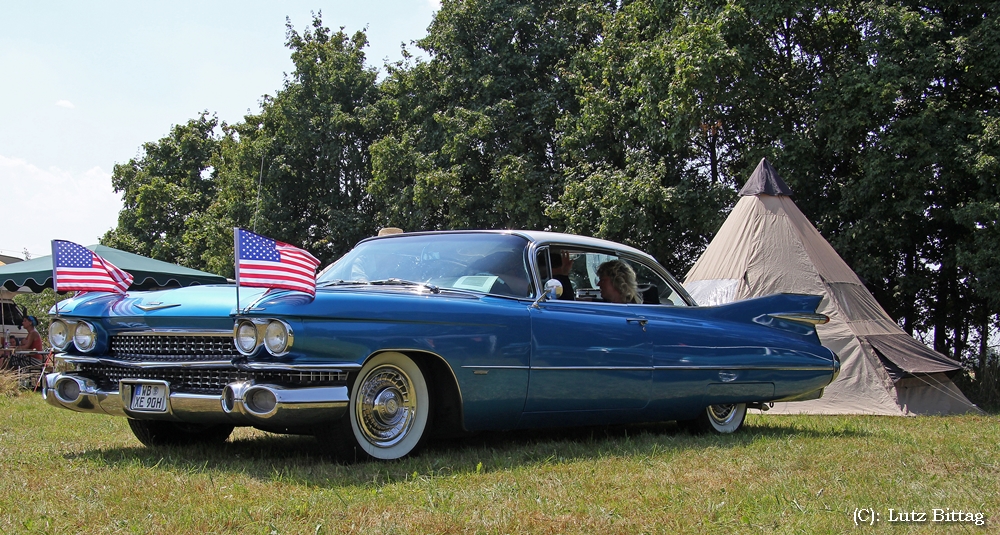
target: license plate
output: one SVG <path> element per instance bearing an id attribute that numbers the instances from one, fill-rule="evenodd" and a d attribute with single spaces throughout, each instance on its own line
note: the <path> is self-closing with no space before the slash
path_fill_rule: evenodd
<path id="1" fill-rule="evenodd" d="M 140 412 L 163 413 L 167 412 L 167 404 L 168 390 L 166 382 L 143 382 L 141 383 L 132 383 L 132 394 L 130 404 L 130 410 Z"/>

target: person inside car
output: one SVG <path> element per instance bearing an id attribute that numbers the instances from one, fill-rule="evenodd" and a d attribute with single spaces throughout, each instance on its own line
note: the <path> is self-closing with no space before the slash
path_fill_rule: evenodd
<path id="1" fill-rule="evenodd" d="M 642 303 L 641 298 L 638 293 L 635 271 L 623 260 L 611 260 L 600 265 L 597 272 L 599 278 L 598 283 L 603 301 L 617 303 Z"/>
<path id="2" fill-rule="evenodd" d="M 569 275 L 572 268 L 572 260 L 568 252 L 564 251 L 560 253 L 553 252 L 549 254 L 552 274 L 552 277 L 560 282 L 563 288 L 562 292 L 558 299 L 563 300 L 575 300 L 575 290 Z"/>

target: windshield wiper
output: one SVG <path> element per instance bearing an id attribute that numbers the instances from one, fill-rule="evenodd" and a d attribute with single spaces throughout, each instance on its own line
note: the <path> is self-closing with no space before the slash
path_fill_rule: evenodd
<path id="1" fill-rule="evenodd" d="M 357 280 L 348 281 L 342 280 L 336 280 L 332 281 L 326 281 L 316 284 L 320 287 L 325 287 L 345 285 L 363 285 L 368 284 L 367 281 Z"/>
<path id="2" fill-rule="evenodd" d="M 390 278 L 381 280 L 369 281 L 368 284 L 375 285 L 392 285 L 415 286 L 419 286 L 427 289 L 434 294 L 440 293 L 441 289 L 437 286 L 429 283 L 418 282 L 395 278 Z"/>

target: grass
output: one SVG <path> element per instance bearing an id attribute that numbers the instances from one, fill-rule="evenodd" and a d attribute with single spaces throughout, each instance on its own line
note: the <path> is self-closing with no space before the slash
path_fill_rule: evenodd
<path id="1" fill-rule="evenodd" d="M 6 369 L 0 369 L 0 397 L 14 397 L 18 395 L 20 390 L 18 383 L 18 376 L 14 371 Z"/>
<path id="2" fill-rule="evenodd" d="M 855 509 L 870 509 L 880 516 L 879 527 L 902 533 L 996 532 L 1000 508 L 1000 428 L 995 416 L 923 417 L 919 418 L 751 415 L 743 432 L 727 436 L 690 436 L 671 425 L 489 434 L 431 445 L 416 457 L 397 462 L 344 465 L 333 462 L 311 438 L 273 435 L 239 428 L 227 444 L 217 448 L 144 448 L 131 436 L 124 419 L 72 413 L 47 406 L 36 393 L 0 399 L 0 533 L 573 533 L 838 533 L 879 528 L 855 525 Z M 986 523 L 930 523 L 932 507 L 983 513 Z M 928 512 L 928 522 L 888 522 L 889 510 Z"/>

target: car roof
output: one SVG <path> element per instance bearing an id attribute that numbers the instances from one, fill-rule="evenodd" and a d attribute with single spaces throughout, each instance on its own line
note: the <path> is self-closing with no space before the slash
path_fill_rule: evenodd
<path id="1" fill-rule="evenodd" d="M 603 239 L 564 233 L 545 231 L 505 229 L 507 230 L 461 230 L 408 232 L 368 238 L 362 241 L 390 239 L 419 235 L 439 235 L 476 233 L 513 235 L 520 236 L 531 242 L 541 245 L 553 244 L 569 246 L 574 246 L 603 249 L 626 253 L 655 260 L 651 255 L 633 247 Z"/>

